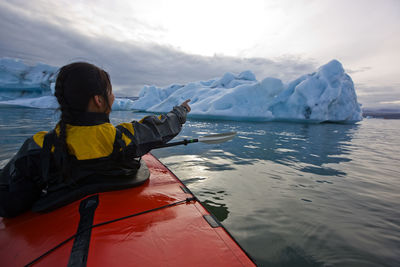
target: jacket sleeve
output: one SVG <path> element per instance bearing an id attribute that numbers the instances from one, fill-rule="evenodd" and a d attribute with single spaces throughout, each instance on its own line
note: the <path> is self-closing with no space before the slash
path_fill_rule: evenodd
<path id="1" fill-rule="evenodd" d="M 128 145 L 126 149 L 131 156 L 138 157 L 142 156 L 147 153 L 152 149 L 169 141 L 177 135 L 178 135 L 181 130 L 182 126 L 186 121 L 187 110 L 181 106 L 176 106 L 169 113 L 158 116 L 147 116 L 139 121 L 133 121 L 130 123 L 122 123 L 116 127 L 129 139 L 128 143 L 125 141 Z"/>
<path id="2" fill-rule="evenodd" d="M 30 209 L 33 204 L 40 196 L 40 189 L 37 184 L 37 180 L 39 176 L 40 147 L 36 145 L 32 138 L 28 138 L 22 146 L 16 155 L 11 159 L 0 173 L 0 217 L 14 217 Z"/>

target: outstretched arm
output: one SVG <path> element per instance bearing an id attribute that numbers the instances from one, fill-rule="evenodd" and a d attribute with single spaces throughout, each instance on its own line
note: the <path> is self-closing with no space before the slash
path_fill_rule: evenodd
<path id="1" fill-rule="evenodd" d="M 130 123 L 123 123 L 117 126 L 122 132 L 125 142 L 128 146 L 129 154 L 139 157 L 149 152 L 153 148 L 165 143 L 166 143 L 180 133 L 183 124 L 186 122 L 186 115 L 191 109 L 187 102 L 191 101 L 188 99 L 178 106 L 175 106 L 169 113 L 158 116 L 147 116 L 139 121 L 133 121 Z"/>

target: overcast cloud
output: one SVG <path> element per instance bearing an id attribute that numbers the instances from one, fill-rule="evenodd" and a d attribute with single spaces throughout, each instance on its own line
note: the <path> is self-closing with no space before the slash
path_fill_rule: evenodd
<path id="1" fill-rule="evenodd" d="M 121 25 L 107 22 L 107 14 L 114 16 L 109 19 L 115 19 L 115 12 L 111 11 L 112 5 L 108 2 L 103 2 L 101 8 L 91 8 L 89 13 L 78 11 L 86 5 L 95 6 L 97 2 L 71 3 L 72 7 L 66 7 L 64 2 L 33 1 L 29 2 L 15 0 L 0 3 L 0 57 L 11 57 L 20 58 L 32 63 L 41 62 L 56 66 L 61 66 L 78 60 L 91 62 L 109 71 L 117 95 L 135 96 L 144 85 L 168 86 L 173 83 L 183 83 L 220 77 L 226 72 L 238 73 L 245 70 L 252 70 L 259 80 L 268 77 L 275 77 L 287 82 L 301 75 L 314 72 L 319 66 L 334 58 L 329 57 L 330 52 L 318 60 L 303 53 L 290 54 L 290 48 L 285 55 L 271 59 L 267 56 L 257 57 L 256 53 L 251 57 L 251 50 L 246 51 L 247 58 L 221 55 L 208 56 L 196 55 L 185 53 L 180 49 L 159 42 L 149 41 L 145 34 L 162 37 L 166 30 L 158 24 L 152 24 L 133 15 L 122 18 L 132 30 L 132 36 L 112 36 Z M 378 74 L 375 70 L 376 66 L 362 63 L 346 64 L 352 60 L 343 53 L 351 55 L 351 51 L 344 46 L 336 46 L 337 52 L 333 54 L 338 56 L 338 60 L 342 61 L 347 72 L 354 77 L 367 77 L 362 80 L 355 80 L 356 89 L 360 102 L 367 106 L 379 106 L 381 102 L 396 101 L 400 99 L 399 85 L 394 82 L 385 83 L 385 73 Z M 316 21 L 314 31 L 320 33 L 309 37 L 310 40 L 325 32 Z M 100 29 L 104 32 L 99 32 L 99 26 L 91 28 L 93 17 L 105 18 L 97 22 L 101 24 Z M 306 45 L 306 40 L 303 33 L 292 40 Z M 313 1 L 304 1 L 310 12 L 314 10 Z M 392 81 L 396 71 L 386 65 Z M 279 41 L 279 31 L 274 38 L 270 37 L 270 43 Z M 210 38 L 201 42 L 217 42 L 222 40 Z M 306 29 L 307 25 L 299 20 L 302 25 L 297 31 Z M 261 42 L 254 47 L 254 51 L 261 50 Z M 374 75 L 379 76 L 372 81 L 367 80 Z M 367 47 L 359 45 L 358 52 Z M 345 28 L 333 26 L 330 30 Z M 396 30 L 388 30 L 384 36 Z M 322 45 L 319 54 L 324 55 Z M 381 86 L 375 81 L 383 80 Z M 328 37 L 323 38 L 328 46 Z M 397 36 L 394 41 L 392 47 L 398 40 Z M 388 40 L 386 47 L 392 45 Z M 76 13 L 66 14 L 62 11 Z M 121 9 L 121 2 L 117 7 Z M 272 48 L 266 47 L 264 51 Z M 363 55 L 362 60 L 367 60 Z M 385 66 L 378 62 L 379 66 Z"/>
<path id="2" fill-rule="evenodd" d="M 95 36 L 89 37 L 67 27 L 59 26 L 40 21 L 28 16 L 24 16 L 11 10 L 1 9 L 0 14 L 0 57 L 15 57 L 24 59 L 34 63 L 38 61 L 51 65 L 60 66 L 79 60 L 88 61 L 102 67 L 110 73 L 117 94 L 130 96 L 137 95 L 139 90 L 145 85 L 167 86 L 173 83 L 186 83 L 191 81 L 206 80 L 221 76 L 228 71 L 236 73 L 246 70 L 252 70 L 260 80 L 268 76 L 280 78 L 287 81 L 305 73 L 315 71 L 316 65 L 313 61 L 303 61 L 298 58 L 283 58 L 278 61 L 274 61 L 262 58 L 251 58 L 245 59 L 223 56 L 207 57 L 203 56 L 186 54 L 170 47 L 153 44 L 148 44 L 116 41 L 109 38 Z"/>

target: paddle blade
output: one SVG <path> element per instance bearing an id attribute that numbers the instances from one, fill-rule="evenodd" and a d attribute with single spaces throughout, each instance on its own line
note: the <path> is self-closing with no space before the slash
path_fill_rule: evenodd
<path id="1" fill-rule="evenodd" d="M 201 142 L 208 144 L 217 144 L 221 143 L 226 142 L 233 139 L 235 137 L 236 133 L 237 132 L 227 132 L 229 133 L 225 133 L 215 134 L 209 135 L 198 138 L 198 141 Z"/>

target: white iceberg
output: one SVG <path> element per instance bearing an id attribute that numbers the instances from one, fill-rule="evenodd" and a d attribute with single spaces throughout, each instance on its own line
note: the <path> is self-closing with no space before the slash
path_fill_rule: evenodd
<path id="1" fill-rule="evenodd" d="M 15 106 L 19 106 L 32 108 L 53 109 L 58 109 L 59 105 L 55 96 L 51 95 L 47 95 L 49 96 L 45 96 L 33 98 L 22 98 L 4 101 L 0 101 L 0 105 Z M 129 99 L 123 98 L 116 98 L 112 106 L 112 110 L 133 110 L 133 101 Z"/>
<path id="2" fill-rule="evenodd" d="M 47 96 L 38 97 L 32 98 L 22 98 L 10 100 L 2 101 L 0 101 L 0 105 L 14 106 L 18 106 L 34 108 L 52 109 L 56 109 L 60 107 L 55 96 L 49 95 Z"/>
<path id="3" fill-rule="evenodd" d="M 53 95 L 55 82 L 57 75 L 58 67 L 48 65 L 39 63 L 34 66 L 27 65 L 22 61 L 18 59 L 6 58 L 0 58 L 0 105 L 19 106 L 34 108 L 56 109 L 60 106 Z M 124 98 L 116 98 L 112 108 L 114 110 L 132 110 L 133 102 L 132 100 Z"/>
<path id="4" fill-rule="evenodd" d="M 354 122 L 362 120 L 362 114 L 351 77 L 344 70 L 340 62 L 333 60 L 327 64 L 322 66 L 314 73 L 304 75 L 286 85 L 278 78 L 267 77 L 261 81 L 257 81 L 255 75 L 250 71 L 245 71 L 237 75 L 228 72 L 220 78 L 204 81 L 192 82 L 185 85 L 172 85 L 165 88 L 159 88 L 155 86 L 145 86 L 140 92 L 138 100 L 134 101 L 127 98 L 116 98 L 112 110 L 137 110 L 149 112 L 168 112 L 173 106 L 177 105 L 190 98 L 192 110 L 189 116 L 193 117 L 213 119 L 218 118 L 234 120 L 268 121 L 279 120 L 321 122 L 329 121 L 338 122 Z M 54 84 L 58 68 L 43 64 L 28 66 L 19 60 L 11 59 L 0 59 L 0 105 L 14 105 L 38 108 L 58 108 L 58 104 L 54 96 Z"/>
<path id="5" fill-rule="evenodd" d="M 282 120 L 320 122 L 328 121 L 337 122 L 354 122 L 362 120 L 362 112 L 355 91 L 353 82 L 350 76 L 346 74 L 340 62 L 335 59 L 327 64 L 320 67 L 316 73 L 304 75 L 285 85 L 281 80 L 268 77 L 261 81 L 257 81 L 254 74 L 250 71 L 243 72 L 238 75 L 227 73 L 221 78 L 208 81 L 193 82 L 186 85 L 174 85 L 164 88 L 158 88 L 154 86 L 145 86 L 141 91 L 138 98 L 133 105 L 134 109 L 150 112 L 167 112 L 174 106 L 189 98 L 192 100 L 190 104 L 192 109 L 190 116 L 204 118 L 220 118 L 238 120 L 258 120 L 263 121 Z"/>
<path id="6" fill-rule="evenodd" d="M 121 110 L 119 111 L 133 110 L 134 101 L 130 100 L 132 99 L 122 98 L 115 98 L 114 102 L 112 106 L 112 110 Z"/>
<path id="7" fill-rule="evenodd" d="M 21 60 L 8 58 L 0 58 L 0 100 L 10 100 L 20 98 L 27 98 L 38 97 L 52 94 L 52 85 L 55 82 L 56 74 L 58 68 L 44 64 L 39 63 L 34 66 L 30 66 L 23 63 Z"/>

